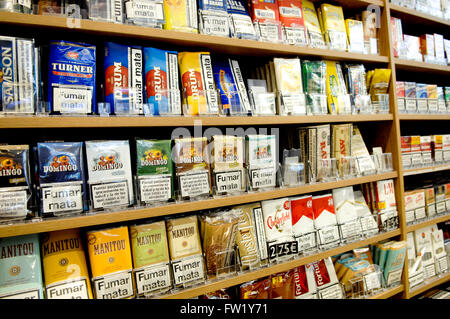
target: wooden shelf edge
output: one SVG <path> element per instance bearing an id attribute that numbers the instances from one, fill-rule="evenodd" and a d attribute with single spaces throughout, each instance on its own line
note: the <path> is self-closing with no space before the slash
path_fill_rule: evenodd
<path id="1" fill-rule="evenodd" d="M 450 213 L 448 213 L 443 216 L 441 216 L 431 219 L 427 220 L 423 222 L 412 225 L 408 225 L 406 228 L 406 233 L 411 232 L 421 228 L 429 226 L 435 224 L 445 222 L 450 220 Z"/>
<path id="2" fill-rule="evenodd" d="M 196 126 L 259 125 L 282 125 L 312 123 L 327 123 L 381 121 L 389 121 L 393 120 L 393 114 L 375 114 L 371 115 L 327 115 L 283 116 L 279 115 L 275 116 L 234 116 L 230 117 L 212 116 L 208 117 L 204 116 L 196 117 L 181 116 L 173 117 L 127 117 L 113 116 L 109 117 L 93 116 L 38 116 L 0 117 L 0 128 L 74 128 L 99 127 L 157 127 Z"/>
<path id="3" fill-rule="evenodd" d="M 409 291 L 408 297 L 411 298 L 416 296 L 434 287 L 444 283 L 450 280 L 450 273 L 448 273 L 440 277 L 436 277 L 434 278 L 429 282 L 425 284 L 418 287 L 415 287 L 413 290 Z"/>
<path id="4" fill-rule="evenodd" d="M 410 70 L 419 72 L 425 70 L 432 71 L 436 73 L 448 75 L 450 72 L 450 66 L 445 66 L 437 64 L 428 63 L 415 61 L 413 60 L 407 60 L 396 58 L 394 58 L 394 61 L 396 68 L 404 70 Z"/>
<path id="5" fill-rule="evenodd" d="M 421 168 L 405 169 L 402 171 L 403 176 L 407 176 L 414 175 L 423 174 L 433 172 L 441 171 L 450 169 L 450 164 L 443 164 L 445 165 L 440 165 L 425 167 Z"/>
<path id="6" fill-rule="evenodd" d="M 380 234 L 364 240 L 337 247 L 323 252 L 303 257 L 297 259 L 252 271 L 239 274 L 235 276 L 214 281 L 205 285 L 198 286 L 191 288 L 183 289 L 182 291 L 161 296 L 161 299 L 182 299 L 191 298 L 210 292 L 220 289 L 237 285 L 256 279 L 265 277 L 270 274 L 286 271 L 294 268 L 303 265 L 348 251 L 360 247 L 386 239 L 400 235 L 401 231 L 398 229 L 386 233 Z"/>
<path id="7" fill-rule="evenodd" d="M 416 10 L 401 6 L 390 3 L 389 2 L 389 6 L 390 10 L 399 13 L 406 14 L 410 16 L 415 18 L 419 18 L 422 20 L 427 20 L 434 23 L 439 24 L 443 26 L 450 26 L 450 21 L 424 13 L 421 12 Z"/>
<path id="8" fill-rule="evenodd" d="M 386 173 L 330 182 L 311 184 L 288 188 L 280 188 L 268 191 L 247 193 L 242 195 L 222 197 L 198 201 L 173 203 L 168 205 L 158 206 L 146 208 L 131 208 L 127 210 L 112 212 L 103 212 L 95 214 L 86 214 L 62 218 L 46 218 L 42 221 L 31 222 L 29 221 L 14 223 L 0 225 L 0 238 L 36 233 L 74 228 L 94 226 L 119 222 L 124 222 L 141 219 L 164 216 L 181 213 L 192 212 L 222 207 L 231 206 L 271 199 L 293 196 L 325 190 L 330 190 L 334 188 L 349 186 L 393 178 L 397 178 L 399 174 L 395 171 Z"/>
<path id="9" fill-rule="evenodd" d="M 404 114 L 400 113 L 398 116 L 399 120 L 446 120 L 450 120 L 450 114 Z"/>
<path id="10" fill-rule="evenodd" d="M 309 56 L 317 56 L 323 58 L 362 61 L 378 63 L 388 63 L 390 59 L 386 56 L 374 55 L 370 55 L 333 50 L 304 47 L 242 39 L 228 38 L 216 36 L 159 29 L 123 24 L 118 24 L 88 20 L 79 20 L 79 27 L 70 27 L 65 17 L 34 15 L 20 13 L 0 12 L 0 23 L 26 26 L 32 28 L 32 27 L 60 29 L 66 31 L 74 31 L 100 35 L 117 36 L 149 40 L 153 40 L 180 45 L 211 48 L 218 52 L 229 53 L 233 52 L 252 56 L 262 54 L 300 55 Z"/>
<path id="11" fill-rule="evenodd" d="M 398 286 L 392 288 L 370 297 L 367 299 L 387 299 L 404 291 L 404 285 L 402 284 Z"/>

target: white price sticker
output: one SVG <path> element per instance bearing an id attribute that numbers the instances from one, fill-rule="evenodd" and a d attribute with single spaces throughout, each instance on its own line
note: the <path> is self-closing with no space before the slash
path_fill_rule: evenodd
<path id="1" fill-rule="evenodd" d="M 416 220 L 424 219 L 426 216 L 426 214 L 425 207 L 421 207 L 416 209 L 415 210 L 414 212 Z"/>
<path id="2" fill-rule="evenodd" d="M 402 113 L 406 111 L 406 107 L 405 100 L 404 98 L 397 98 L 398 109 L 400 113 Z"/>
<path id="3" fill-rule="evenodd" d="M 287 113 L 302 114 L 306 114 L 306 101 L 305 96 L 304 94 L 286 93 L 282 92 L 282 103 L 284 107 L 284 112 Z"/>
<path id="4" fill-rule="evenodd" d="M 445 201 L 441 201 L 441 202 L 436 203 L 436 211 L 438 214 L 443 213 L 446 211 L 446 203 Z"/>
<path id="5" fill-rule="evenodd" d="M 280 37 L 281 36 L 280 31 L 280 25 L 279 25 L 275 23 L 269 23 L 265 22 L 267 23 L 259 23 L 259 27 L 260 33 L 261 36 L 264 41 L 274 42 L 278 42 L 282 40 Z"/>

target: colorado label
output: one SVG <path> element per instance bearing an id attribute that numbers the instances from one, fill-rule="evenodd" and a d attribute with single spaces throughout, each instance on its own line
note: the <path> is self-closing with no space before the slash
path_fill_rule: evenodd
<path id="1" fill-rule="evenodd" d="M 132 271 L 126 271 L 94 279 L 94 285 L 97 299 L 118 299 L 130 297 L 134 295 L 133 285 L 132 280 Z"/>
<path id="2" fill-rule="evenodd" d="M 171 283 L 170 276 L 170 271 L 169 264 L 165 264 L 161 265 L 157 265 L 148 267 L 134 271 L 136 282 L 137 293 L 140 295 L 170 287 Z"/>
<path id="3" fill-rule="evenodd" d="M 43 187 L 42 190 L 42 195 L 43 209 L 44 213 L 48 213 L 68 211 L 74 211 L 83 209 L 82 198 L 82 194 L 81 185 L 67 185 L 65 186 Z"/>
<path id="4" fill-rule="evenodd" d="M 209 194 L 210 190 L 208 171 L 204 172 L 190 174 L 182 175 L 179 176 L 181 195 L 182 197 L 195 196 Z"/>
<path id="5" fill-rule="evenodd" d="M 144 178 L 140 179 L 140 194 L 142 202 L 163 201 L 168 201 L 171 197 L 172 189 L 171 184 L 172 186 L 171 176 L 170 175 L 166 176 L 157 176 L 148 178 Z"/>
<path id="6" fill-rule="evenodd" d="M 89 295 L 87 290 L 87 286 L 86 279 L 81 279 L 79 280 L 55 285 L 46 288 L 47 295 L 47 299 L 89 299 Z"/>
<path id="7" fill-rule="evenodd" d="M 92 90 L 87 88 L 83 89 L 83 88 L 57 87 L 53 87 L 53 107 L 54 111 L 58 111 L 62 113 L 88 113 L 90 109 L 92 96 Z"/>
<path id="8" fill-rule="evenodd" d="M 96 185 L 92 185 L 92 193 L 93 205 L 94 209 L 108 207 L 116 206 L 129 205 L 128 185 L 126 181 L 122 182 L 115 182 L 103 184 Z"/>
<path id="9" fill-rule="evenodd" d="M 296 238 L 298 245 L 298 251 L 300 252 L 308 250 L 314 248 L 316 248 L 317 243 L 316 242 L 316 238 L 315 233 L 311 233 L 307 234 L 297 237 Z"/>
<path id="10" fill-rule="evenodd" d="M 204 274 L 203 257 L 202 255 L 196 255 L 198 256 L 188 257 L 188 258 L 172 262 L 175 284 L 178 285 L 187 283 L 204 278 Z"/>
<path id="11" fill-rule="evenodd" d="M 215 175 L 216 186 L 217 190 L 216 191 L 220 193 L 224 192 L 237 191 L 241 191 L 243 190 L 242 185 L 242 171 L 235 171 L 231 172 L 227 172 L 217 173 Z"/>
<path id="12" fill-rule="evenodd" d="M 276 172 L 275 168 L 271 167 L 270 168 L 266 168 L 258 169 L 251 170 L 251 175 L 252 188 L 268 187 L 273 186 L 274 188 L 276 181 Z"/>
<path id="13" fill-rule="evenodd" d="M 32 290 L 24 292 L 10 294 L 2 296 L 0 296 L 0 299 L 40 299 L 39 295 L 40 295 L 39 291 L 37 288 L 36 290 Z"/>
<path id="14" fill-rule="evenodd" d="M 12 216 L 16 217 L 26 215 L 27 209 L 27 193 L 24 189 L 20 191 L 12 191 L 0 192 L 0 216 Z"/>

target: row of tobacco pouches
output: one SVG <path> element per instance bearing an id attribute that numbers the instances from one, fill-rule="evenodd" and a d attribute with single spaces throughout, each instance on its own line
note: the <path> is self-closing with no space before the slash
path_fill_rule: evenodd
<path id="1" fill-rule="evenodd" d="M 372 236 L 378 233 L 378 223 L 368 206 L 361 190 L 354 190 L 351 186 L 332 190 L 324 194 L 269 200 L 210 211 L 158 218 L 125 224 L 90 227 L 84 230 L 70 229 L 45 233 L 4 238 L 0 239 L 0 275 L 4 280 L 0 281 L 0 297 L 33 298 L 46 298 L 128 298 L 136 296 L 154 296 L 172 289 L 187 287 L 218 277 L 234 275 L 243 270 L 252 270 L 293 259 L 304 253 L 325 250 L 346 242 L 344 236 L 350 235 L 352 241 Z M 342 290 L 332 275 L 334 269 L 328 265 L 324 268 L 324 261 L 318 261 L 314 272 L 324 277 L 317 284 L 321 297 L 337 297 Z M 378 181 L 370 186 L 374 189 L 381 212 L 388 212 L 397 215 L 392 180 Z M 404 267 L 393 257 L 392 266 L 380 281 L 379 288 L 399 282 L 401 276 L 391 275 Z M 302 267 L 301 287 L 308 287 L 312 270 Z M 396 253 L 402 253 L 404 258 L 406 246 L 396 247 Z M 360 189 L 365 190 L 367 185 L 362 185 Z M 354 268 L 354 275 L 359 272 Z M 346 276 L 349 281 L 353 276 Z M 307 289 L 300 294 L 307 293 Z"/>

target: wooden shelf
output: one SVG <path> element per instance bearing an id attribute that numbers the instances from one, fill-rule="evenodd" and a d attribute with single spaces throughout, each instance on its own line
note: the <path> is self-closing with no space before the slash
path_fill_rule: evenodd
<path id="1" fill-rule="evenodd" d="M 372 115 L 334 115 L 290 116 L 240 116 L 226 117 L 212 116 L 208 117 L 204 116 L 194 117 L 181 116 L 175 117 L 127 117 L 113 116 L 109 117 L 91 116 L 78 117 L 64 116 L 42 116 L 0 117 L 0 128 L 75 128 L 98 127 L 165 127 L 169 126 L 174 127 L 199 126 L 225 126 L 248 125 L 278 125 L 295 124 L 328 123 L 353 122 L 393 121 L 393 114 L 374 114 Z"/>
<path id="2" fill-rule="evenodd" d="M 53 31 L 58 30 L 70 33 L 78 33 L 93 34 L 103 36 L 117 36 L 115 37 L 149 40 L 160 43 L 171 44 L 179 46 L 194 48 L 198 51 L 202 48 L 209 49 L 216 53 L 222 53 L 243 56 L 272 56 L 276 55 L 283 56 L 294 56 L 296 55 L 318 57 L 326 59 L 369 62 L 374 63 L 389 63 L 388 56 L 369 55 L 332 50 L 303 47 L 289 45 L 215 36 L 143 27 L 131 25 L 102 22 L 87 20 L 80 20 L 80 27 L 68 27 L 68 20 L 64 17 L 33 15 L 18 13 L 0 12 L 0 23 L 4 29 L 8 25 L 17 25 L 27 27 L 30 29 L 49 29 Z"/>
<path id="3" fill-rule="evenodd" d="M 427 167 L 418 168 L 408 169 L 403 170 L 403 176 L 407 176 L 414 175 L 423 174 L 433 172 L 448 170 L 450 169 L 450 164 L 442 164 L 444 165 L 439 165 Z"/>
<path id="4" fill-rule="evenodd" d="M 411 290 L 409 292 L 409 298 L 411 298 L 420 294 L 432 288 L 449 281 L 450 279 L 450 273 L 445 273 L 447 274 L 444 274 L 439 277 L 429 278 L 426 282 L 426 283 L 419 286 L 420 287 L 415 287 Z"/>
<path id="5" fill-rule="evenodd" d="M 394 12 L 393 16 L 396 17 L 401 18 L 402 20 L 414 22 L 415 24 L 432 25 L 439 27 L 446 27 L 450 26 L 450 21 L 424 13 L 419 11 L 390 3 L 389 6 L 391 13 Z"/>
<path id="6" fill-rule="evenodd" d="M 85 214 L 76 216 L 57 218 L 46 218 L 42 221 L 29 221 L 0 225 L 0 238 L 14 236 L 73 228 L 85 227 L 147 218 L 170 215 L 180 213 L 191 212 L 241 204 L 255 202 L 263 200 L 286 197 L 310 193 L 342 187 L 366 183 L 381 180 L 395 178 L 398 176 L 397 172 L 391 172 L 387 173 L 329 182 L 310 184 L 289 188 L 281 188 L 273 190 L 260 192 L 248 193 L 236 196 L 230 196 L 198 201 L 176 203 L 167 205 L 144 208 L 131 208 L 127 210 L 112 212 L 105 212 L 94 214 Z"/>
<path id="7" fill-rule="evenodd" d="M 370 297 L 367 299 L 387 299 L 404 291 L 404 285 L 400 285 L 392 288 Z"/>
<path id="8" fill-rule="evenodd" d="M 400 230 L 398 229 L 386 233 L 380 234 L 364 240 L 337 247 L 326 251 L 278 264 L 252 271 L 244 272 L 235 276 L 217 280 L 206 283 L 206 284 L 185 289 L 162 296 L 162 299 L 182 299 L 191 298 L 220 289 L 237 285 L 256 279 L 265 277 L 271 274 L 286 271 L 294 268 L 303 265 L 322 259 L 352 250 L 353 249 L 375 243 L 385 239 L 391 238 L 400 235 Z"/>
<path id="9" fill-rule="evenodd" d="M 427 120 L 436 120 L 440 121 L 443 120 L 445 121 L 450 120 L 450 114 L 402 114 L 400 113 L 398 117 L 400 118 L 398 119 L 405 121 L 410 120 L 408 121 L 414 120 L 418 120 L 422 121 Z"/>
<path id="10" fill-rule="evenodd" d="M 395 58 L 394 61 L 397 70 L 402 70 L 419 72 L 428 71 L 432 72 L 435 74 L 445 75 L 449 75 L 450 73 L 450 66 L 446 66 L 442 65 L 429 63 L 413 61 L 414 60 L 407 60 Z"/>
<path id="11" fill-rule="evenodd" d="M 424 221 L 416 224 L 406 226 L 406 232 L 411 232 L 421 228 L 429 226 L 435 224 L 448 221 L 450 220 L 450 213 L 447 213 L 447 214 Z"/>

